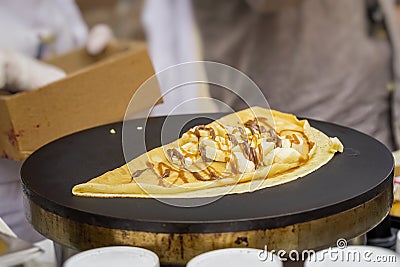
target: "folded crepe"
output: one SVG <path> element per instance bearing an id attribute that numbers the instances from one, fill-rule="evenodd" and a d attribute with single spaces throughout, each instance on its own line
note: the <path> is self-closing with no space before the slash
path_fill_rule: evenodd
<path id="1" fill-rule="evenodd" d="M 310 126 L 307 120 L 299 120 L 293 115 L 258 107 L 253 107 L 223 117 L 207 125 L 199 125 L 184 133 L 180 139 L 147 152 L 118 168 L 82 184 L 73 187 L 72 194 L 79 196 L 112 198 L 110 197 L 128 197 L 145 198 L 149 197 L 174 198 L 214 197 L 220 195 L 250 192 L 289 182 L 304 176 L 316 170 L 328 162 L 336 152 L 343 152 L 343 146 L 337 137 L 331 138 L 320 131 Z"/>

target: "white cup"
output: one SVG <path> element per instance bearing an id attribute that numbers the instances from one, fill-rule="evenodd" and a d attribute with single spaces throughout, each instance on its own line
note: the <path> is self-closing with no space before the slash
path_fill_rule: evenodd
<path id="1" fill-rule="evenodd" d="M 135 266 L 146 267 L 160 267 L 158 256 L 153 252 L 146 249 L 136 247 L 122 246 L 113 246 L 111 247 L 104 247 L 85 251 L 77 254 L 68 259 L 63 265 L 63 267 L 108 267 L 112 266 L 125 267 L 131 267 Z"/>
<path id="2" fill-rule="evenodd" d="M 305 260 L 304 267 L 322 267 L 337 266 L 346 267 L 369 266 L 390 267 L 394 266 L 399 267 L 400 265 L 400 255 L 391 250 L 379 247 L 369 246 L 346 246 L 348 247 L 339 248 L 335 247 L 316 252 L 313 256 L 309 257 L 309 259 Z"/>
<path id="3" fill-rule="evenodd" d="M 400 254 L 400 231 L 397 232 L 396 247 L 396 252 Z"/>
<path id="4" fill-rule="evenodd" d="M 243 248 L 229 248 L 227 249 L 222 249 L 204 253 L 197 256 L 188 262 L 187 267 L 219 267 L 223 266 L 236 267 L 282 267 L 283 265 L 279 258 L 272 253 L 257 249 Z"/>

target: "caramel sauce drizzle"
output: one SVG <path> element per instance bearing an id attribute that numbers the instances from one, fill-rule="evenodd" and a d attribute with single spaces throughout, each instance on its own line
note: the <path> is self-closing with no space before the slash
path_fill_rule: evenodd
<path id="1" fill-rule="evenodd" d="M 205 173 L 205 177 L 203 177 L 200 173 L 201 172 L 192 172 L 192 175 L 199 181 L 212 181 L 217 180 L 221 178 L 221 173 L 220 173 L 212 167 L 210 166 L 209 166 L 206 168 L 207 169 L 200 171 Z M 204 178 L 206 177 L 210 177 L 208 178 Z"/>
<path id="2" fill-rule="evenodd" d="M 148 168 L 148 169 L 152 171 L 154 175 L 158 178 L 158 185 L 161 186 L 165 187 L 164 181 L 162 177 L 157 172 L 154 168 L 154 164 L 150 162 L 148 162 L 147 160 L 146 165 Z"/>
<path id="3" fill-rule="evenodd" d="M 279 132 L 279 135 L 283 134 L 285 132 L 295 132 L 301 135 L 303 140 L 305 140 L 307 145 L 308 152 L 311 150 L 314 145 L 308 138 L 304 133 L 298 130 L 290 129 L 286 129 Z M 292 143 L 299 144 L 300 144 L 300 141 L 295 133 L 291 135 L 287 135 L 292 142 Z M 300 160 L 300 163 L 304 163 L 308 161 L 309 159 L 309 155 L 307 154 L 309 153 L 305 154 L 305 158 L 303 155 L 302 160 Z"/>
<path id="4" fill-rule="evenodd" d="M 180 146 L 180 150 L 184 153 L 184 157 L 190 157 L 192 159 L 197 157 L 199 153 L 194 154 L 187 151 L 181 147 Z"/>
<path id="5" fill-rule="evenodd" d="M 196 127 L 195 130 L 194 134 L 199 138 L 200 138 L 200 134 L 199 130 L 203 130 L 208 131 L 211 137 L 211 138 L 215 140 L 216 135 L 214 129 L 210 127 L 206 127 L 205 125 L 200 125 Z"/>
<path id="6" fill-rule="evenodd" d="M 169 177 L 170 173 L 171 170 L 169 169 L 165 169 L 163 174 L 162 177 L 162 178 L 166 178 Z"/>
<path id="7" fill-rule="evenodd" d="M 157 166 L 158 172 L 158 173 L 162 179 L 166 178 L 170 176 L 171 172 L 176 172 L 178 175 L 177 180 L 176 178 L 172 184 L 175 184 L 180 178 L 184 183 L 188 183 L 188 181 L 184 174 L 184 170 L 181 170 L 174 168 L 171 166 L 163 162 L 159 162 Z"/>
<path id="8" fill-rule="evenodd" d="M 257 156 L 255 148 L 251 147 L 250 148 L 250 155 L 251 161 L 253 161 L 255 165 L 256 170 L 259 162 L 259 160 Z"/>
<path id="9" fill-rule="evenodd" d="M 300 144 L 300 140 L 298 138 L 296 134 L 292 134 L 292 139 L 293 137 L 292 141 L 293 140 L 292 142 L 296 144 Z"/>
<path id="10" fill-rule="evenodd" d="M 241 137 L 245 142 L 247 139 L 247 135 L 244 129 L 240 127 L 238 127 L 238 130 L 241 135 Z"/>
<path id="11" fill-rule="evenodd" d="M 221 173 L 219 172 L 214 168 L 210 166 L 209 165 L 207 169 L 210 171 L 213 171 L 216 175 L 216 177 L 220 178 L 221 177 Z"/>
<path id="12" fill-rule="evenodd" d="M 313 145 L 309 140 L 304 134 L 303 132 L 296 130 L 282 130 L 281 132 L 277 133 L 275 129 L 270 125 L 267 118 L 263 117 L 258 117 L 253 120 L 249 120 L 243 125 L 250 130 L 252 134 L 254 139 L 256 134 L 261 134 L 267 132 L 270 134 L 271 138 L 266 140 L 270 142 L 275 142 L 276 147 L 282 147 L 282 140 L 278 137 L 283 135 L 281 134 L 286 131 L 293 131 L 299 133 L 306 142 L 308 147 L 309 152 Z M 238 144 L 243 152 L 244 156 L 249 160 L 254 162 L 256 168 L 261 161 L 258 156 L 259 155 L 261 158 L 262 154 L 262 146 L 258 145 L 258 155 L 257 155 L 257 149 L 250 146 L 249 147 L 247 135 L 245 137 L 245 132 L 242 127 L 238 127 L 238 132 L 239 131 L 244 142 Z M 300 144 L 300 141 L 297 135 L 292 133 L 290 136 L 289 134 L 285 137 L 288 139 L 294 144 Z M 309 160 L 308 154 L 304 154 L 300 162 L 303 163 Z M 233 170 L 235 168 L 234 164 L 230 164 Z M 264 124 L 265 126 L 269 128 L 268 130 L 262 125 L 260 123 Z M 227 138 L 230 138 L 229 134 Z M 252 140 L 253 142 L 256 140 Z"/>
<path id="13" fill-rule="evenodd" d="M 285 129 L 278 133 L 275 130 L 269 123 L 267 119 L 263 117 L 259 117 L 248 121 L 243 125 L 251 131 L 254 140 L 256 134 L 262 134 L 268 132 L 272 138 L 268 141 L 274 141 L 277 147 L 282 147 L 282 143 L 278 135 L 282 135 L 286 131 L 298 132 L 306 142 L 308 146 L 308 152 L 314 144 L 310 142 L 303 132 L 296 130 L 289 130 Z M 225 136 L 225 145 L 228 146 L 228 139 L 232 144 L 234 146 L 239 145 L 245 157 L 255 163 L 256 169 L 260 161 L 259 156 L 262 157 L 262 147 L 259 143 L 256 149 L 251 147 L 248 142 L 250 141 L 243 127 L 236 127 L 231 135 L 228 132 Z M 133 172 L 132 175 L 132 179 L 140 176 L 147 170 L 152 170 L 155 175 L 159 178 L 159 185 L 166 187 L 164 183 L 164 179 L 170 177 L 172 172 L 178 173 L 178 177 L 173 181 L 171 186 L 175 184 L 181 179 L 184 183 L 190 183 L 185 175 L 185 170 L 181 169 L 177 169 L 165 163 L 161 162 L 158 163 L 156 168 L 154 168 L 154 164 L 147 162 L 146 163 L 147 168 Z M 199 172 L 190 172 L 197 181 L 213 181 L 221 178 L 222 174 L 218 172 L 215 168 L 208 166 L 207 168 Z M 187 157 L 194 159 L 200 154 L 204 162 L 209 162 L 212 160 L 205 157 L 205 153 L 204 148 L 199 148 L 199 152 L 195 154 L 191 153 L 180 148 L 184 154 L 183 156 L 177 149 L 168 149 L 167 152 L 170 157 L 174 156 L 179 159 L 184 167 L 184 158 Z M 209 132 L 211 138 L 215 140 L 216 136 L 213 128 L 202 125 L 196 127 L 195 132 L 191 131 L 186 132 L 190 135 L 195 135 L 200 138 L 199 130 L 205 130 Z M 230 166 L 233 173 L 238 174 L 237 160 L 231 160 L 228 156 L 224 159 Z M 293 134 L 285 136 L 293 143 L 296 144 L 300 144 L 297 134 Z M 233 134 L 237 133 L 239 132 L 244 142 L 240 143 L 238 142 Z M 230 149 L 226 150 L 223 150 L 220 142 L 216 142 L 219 150 L 231 153 Z M 308 153 L 306 158 L 302 161 L 308 161 Z M 200 174 L 202 173 L 206 174 L 203 176 Z M 264 125 L 269 129 L 267 130 Z"/>
<path id="14" fill-rule="evenodd" d="M 229 140 L 232 144 L 234 146 L 238 145 L 238 141 L 237 140 L 233 134 L 228 134 L 230 133 L 226 134 Z"/>
<path id="15" fill-rule="evenodd" d="M 270 129 L 274 130 L 275 131 L 274 127 L 272 127 L 269 123 L 268 119 L 264 117 L 257 117 L 255 120 L 259 121 L 263 123 L 265 125 Z"/>
<path id="16" fill-rule="evenodd" d="M 185 178 L 184 172 L 185 171 L 181 170 L 178 175 L 178 179 L 179 177 L 184 183 L 188 183 L 189 182 L 186 177 Z"/>
<path id="17" fill-rule="evenodd" d="M 248 121 L 244 124 L 246 128 L 247 128 L 251 131 L 253 135 L 257 134 L 257 132 L 260 134 L 268 132 L 269 133 L 271 137 L 271 139 L 266 140 L 272 142 L 270 141 L 275 142 L 275 143 L 277 147 L 282 147 L 282 143 L 280 139 L 277 135 L 275 130 L 269 123 L 267 118 L 263 117 L 258 117 L 253 120 Z M 263 125 L 259 124 L 261 123 L 268 127 L 268 131 L 266 129 Z"/>
<path id="18" fill-rule="evenodd" d="M 248 121 L 244 123 L 244 126 L 249 129 L 252 133 L 254 135 L 258 133 L 262 133 L 263 130 L 265 130 L 265 128 L 263 129 L 261 129 L 260 125 L 257 119 L 253 119 L 255 120 L 248 120 Z"/>

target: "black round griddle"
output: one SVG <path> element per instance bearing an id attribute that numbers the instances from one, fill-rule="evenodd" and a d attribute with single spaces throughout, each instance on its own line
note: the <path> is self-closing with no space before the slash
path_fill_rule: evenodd
<path id="1" fill-rule="evenodd" d="M 366 202 L 392 186 L 394 160 L 391 153 L 383 144 L 368 136 L 352 129 L 325 122 L 309 120 L 310 124 L 330 136 L 338 136 L 345 146 L 345 153 L 335 155 L 329 163 L 305 177 L 289 183 L 244 194 L 227 195 L 216 201 L 204 206 L 190 208 L 171 206 L 154 199 L 115 198 L 109 199 L 78 197 L 72 195 L 71 190 L 74 185 L 87 181 L 107 171 L 115 168 L 125 163 L 121 142 L 122 123 L 115 123 L 90 129 L 70 135 L 55 141 L 43 147 L 31 155 L 23 165 L 21 173 L 25 191 L 29 199 L 46 210 L 77 221 L 105 227 L 141 231 L 164 233 L 208 233 L 276 228 L 321 218 L 353 208 Z M 160 132 L 165 116 L 147 119 L 139 119 L 126 122 L 133 128 L 146 126 L 145 141 L 148 149 L 160 146 Z M 179 115 L 168 118 L 169 122 L 175 124 L 176 131 L 170 131 L 170 141 L 176 138 L 179 128 L 181 133 L 198 124 L 205 124 L 225 114 L 208 114 L 199 116 L 189 115 Z M 137 156 L 145 152 L 142 145 L 138 145 L 138 149 L 131 156 Z M 142 142 L 143 130 L 137 130 L 138 142 Z M 111 134 L 109 129 L 115 129 L 116 134 Z"/>

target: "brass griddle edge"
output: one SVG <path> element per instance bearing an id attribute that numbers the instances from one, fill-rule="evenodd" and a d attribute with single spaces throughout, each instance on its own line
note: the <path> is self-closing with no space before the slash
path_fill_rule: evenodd
<path id="1" fill-rule="evenodd" d="M 124 245 L 142 247 L 153 251 L 159 256 L 161 264 L 173 264 L 181 265 L 186 263 L 195 256 L 205 252 L 217 249 L 237 247 L 247 247 L 263 249 L 267 246 L 268 250 L 278 250 L 282 249 L 288 252 L 292 250 L 302 251 L 308 249 L 318 250 L 336 245 L 336 240 L 340 238 L 351 239 L 365 233 L 380 223 L 389 213 L 393 200 L 393 186 L 388 186 L 380 193 L 370 200 L 358 206 L 326 217 L 273 229 L 255 229 L 246 231 L 205 233 L 160 233 L 108 228 L 84 222 L 61 216 L 42 207 L 26 196 L 27 217 L 37 231 L 46 237 L 64 246 L 81 251 L 94 248 L 107 246 Z"/>

